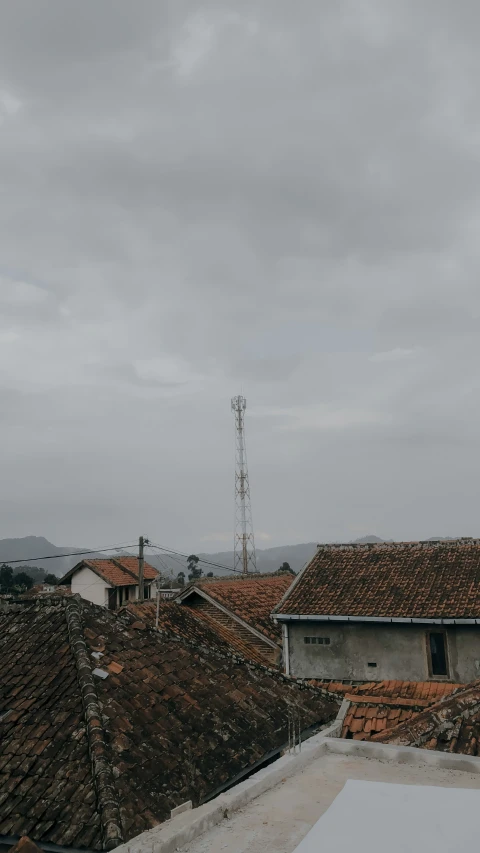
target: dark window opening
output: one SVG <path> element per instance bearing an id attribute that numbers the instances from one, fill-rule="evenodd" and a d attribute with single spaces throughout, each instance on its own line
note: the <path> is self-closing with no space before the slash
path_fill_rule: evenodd
<path id="1" fill-rule="evenodd" d="M 329 645 L 330 643 L 330 638 L 328 637 L 304 637 L 304 643 L 306 644 L 310 644 Z"/>
<path id="2" fill-rule="evenodd" d="M 367 666 L 370 667 L 377 667 L 377 663 L 375 662 L 368 662 Z"/>
<path id="3" fill-rule="evenodd" d="M 440 632 L 431 632 L 429 635 L 429 646 L 431 669 L 431 674 L 438 676 L 447 676 L 448 674 L 446 649 L 445 638 L 445 634 Z"/>

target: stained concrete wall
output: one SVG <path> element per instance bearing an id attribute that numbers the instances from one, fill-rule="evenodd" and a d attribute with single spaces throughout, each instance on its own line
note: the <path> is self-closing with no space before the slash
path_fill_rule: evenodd
<path id="1" fill-rule="evenodd" d="M 427 652 L 427 630 L 436 630 L 435 626 L 391 624 L 320 622 L 288 622 L 289 640 L 290 675 L 294 677 L 323 679 L 365 681 L 397 680 L 425 681 L 430 679 Z M 446 627 L 449 667 L 449 680 L 464 683 L 480 678 L 480 626 Z M 305 644 L 304 636 L 313 637 L 330 637 L 330 645 Z M 376 667 L 370 667 L 368 663 L 376 663 Z"/>
<path id="2" fill-rule="evenodd" d="M 85 567 L 73 574 L 71 581 L 71 588 L 73 593 L 77 593 L 83 598 L 95 604 L 102 606 L 107 606 L 107 595 L 106 591 L 110 587 L 104 581 L 89 568 Z"/>

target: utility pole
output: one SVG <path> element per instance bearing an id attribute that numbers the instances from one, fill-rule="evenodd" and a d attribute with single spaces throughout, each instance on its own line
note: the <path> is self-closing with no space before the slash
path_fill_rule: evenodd
<path id="1" fill-rule="evenodd" d="M 236 453 L 235 480 L 235 520 L 234 543 L 234 569 L 240 569 L 245 576 L 250 572 L 256 572 L 256 557 L 252 517 L 245 437 L 245 429 L 244 418 L 246 406 L 246 398 L 240 395 L 233 398 L 231 402 L 231 407 L 235 417 Z"/>
<path id="2" fill-rule="evenodd" d="M 139 555 L 138 559 L 139 567 L 139 591 L 138 598 L 139 602 L 144 602 L 144 548 L 145 544 L 149 544 L 147 539 L 143 536 L 139 536 Z"/>

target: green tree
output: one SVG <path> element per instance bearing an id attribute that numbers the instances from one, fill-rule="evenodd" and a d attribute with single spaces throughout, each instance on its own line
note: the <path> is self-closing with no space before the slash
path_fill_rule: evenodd
<path id="1" fill-rule="evenodd" d="M 14 576 L 14 588 L 20 591 L 25 591 L 31 589 L 33 585 L 33 580 L 26 572 L 20 572 Z"/>
<path id="2" fill-rule="evenodd" d="M 185 585 L 185 573 L 181 570 L 177 575 L 176 579 L 178 584 L 182 587 Z"/>
<path id="3" fill-rule="evenodd" d="M 9 593 L 13 586 L 13 569 L 8 564 L 4 563 L 0 566 L 0 591 L 3 593 Z"/>
<path id="4" fill-rule="evenodd" d="M 46 575 L 44 579 L 44 583 L 48 585 L 57 585 L 59 579 L 54 574 L 50 573 Z"/>
<path id="5" fill-rule="evenodd" d="M 214 575 L 215 574 L 211 571 L 207 573 L 206 577 L 213 577 Z"/>
<path id="6" fill-rule="evenodd" d="M 295 575 L 295 573 L 291 568 L 288 562 L 283 562 L 283 563 L 280 568 L 279 567 L 278 573 Z"/>
<path id="7" fill-rule="evenodd" d="M 189 580 L 195 580 L 200 579 L 203 573 L 202 569 L 199 565 L 199 560 L 198 556 L 191 554 L 187 559 L 188 572 L 189 572 L 188 576 Z"/>

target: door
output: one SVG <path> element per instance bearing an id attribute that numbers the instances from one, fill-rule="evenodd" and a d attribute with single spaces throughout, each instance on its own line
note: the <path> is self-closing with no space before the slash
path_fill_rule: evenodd
<path id="1" fill-rule="evenodd" d="M 112 588 L 108 589 L 108 609 L 111 610 L 116 610 L 117 604 L 116 605 L 117 597 L 117 592 L 116 588 Z"/>

